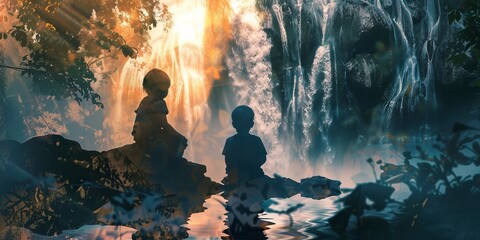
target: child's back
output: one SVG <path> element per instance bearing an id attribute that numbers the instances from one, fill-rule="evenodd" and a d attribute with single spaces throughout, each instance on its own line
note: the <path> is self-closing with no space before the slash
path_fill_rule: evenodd
<path id="1" fill-rule="evenodd" d="M 163 146 L 161 150 L 163 155 L 162 158 L 170 158 L 181 157 L 184 149 L 187 145 L 187 141 L 185 137 L 176 131 L 168 122 L 166 117 L 169 112 L 164 98 L 168 95 L 168 89 L 170 86 L 170 79 L 166 73 L 157 69 L 152 69 L 145 77 L 143 83 L 144 88 L 147 93 L 147 97 L 143 98 L 136 112 L 136 116 L 132 134 L 136 143 L 143 147 L 158 147 Z"/>
<path id="2" fill-rule="evenodd" d="M 243 182 L 265 175 L 261 167 L 265 162 L 267 153 L 261 139 L 257 136 L 250 134 L 249 131 L 253 126 L 253 122 L 254 114 L 252 109 L 246 106 L 238 106 L 232 113 L 232 123 L 237 132 L 237 134 L 227 139 L 222 153 L 225 157 L 227 178 L 224 180 L 228 183 L 236 183 Z"/>
<path id="3" fill-rule="evenodd" d="M 156 122 L 155 120 L 159 118 L 165 118 L 168 113 L 168 109 L 166 103 L 163 99 L 155 99 L 149 96 L 144 97 L 138 107 L 135 111 L 136 115 L 132 135 L 134 136 L 134 140 L 139 143 L 142 143 L 146 141 L 151 141 L 161 135 L 160 131 L 162 127 L 162 122 Z"/>
<path id="4" fill-rule="evenodd" d="M 226 165 L 227 166 L 226 171 L 227 175 L 232 176 L 233 179 L 237 178 L 240 182 L 263 176 L 264 173 L 261 167 L 265 162 L 267 153 L 265 148 L 260 138 L 257 136 L 249 134 L 241 135 L 242 134 L 237 134 L 228 138 L 226 141 L 224 149 L 222 153 L 225 157 Z"/>

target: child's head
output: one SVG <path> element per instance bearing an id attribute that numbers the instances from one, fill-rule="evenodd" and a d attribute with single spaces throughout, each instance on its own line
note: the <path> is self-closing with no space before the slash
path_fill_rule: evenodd
<path id="1" fill-rule="evenodd" d="M 232 123 L 233 127 L 237 130 L 238 133 L 248 133 L 251 128 L 253 127 L 254 123 L 254 114 L 253 110 L 249 107 L 245 105 L 242 105 L 235 108 L 232 113 Z"/>
<path id="2" fill-rule="evenodd" d="M 169 76 L 163 71 L 158 69 L 151 69 L 145 76 L 143 80 L 143 89 L 146 91 L 149 96 L 165 98 L 168 94 L 168 89 L 170 86 L 171 81 L 170 80 Z"/>

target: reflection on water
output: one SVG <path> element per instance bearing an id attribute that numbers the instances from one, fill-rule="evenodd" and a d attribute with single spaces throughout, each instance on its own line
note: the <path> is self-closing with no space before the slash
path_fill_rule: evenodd
<path id="1" fill-rule="evenodd" d="M 192 214 L 185 226 L 189 229 L 188 233 L 190 237 L 188 239 L 219 239 L 226 236 L 228 236 L 222 232 L 227 228 L 224 222 L 226 219 L 226 215 L 227 211 L 221 203 L 225 204 L 226 200 L 219 194 L 212 196 L 206 200 L 203 206 L 207 209 L 203 212 Z"/>
<path id="2" fill-rule="evenodd" d="M 293 224 L 290 228 L 290 218 L 286 215 L 280 215 L 273 213 L 267 213 L 261 218 L 266 219 L 267 217 L 270 221 L 276 223 L 270 227 L 270 229 L 266 231 L 267 235 L 270 239 L 307 239 L 316 237 L 315 231 L 319 231 L 326 232 L 330 231 L 328 225 L 327 219 L 333 216 L 336 211 L 342 207 L 340 203 L 335 202 L 339 197 L 332 197 L 320 200 L 316 200 L 300 197 L 298 194 L 292 197 L 287 199 L 274 199 L 279 202 L 279 206 L 275 206 L 275 210 L 285 209 L 298 203 L 304 204 L 304 206 L 297 211 L 292 213 Z"/>
<path id="3" fill-rule="evenodd" d="M 317 239 L 320 237 L 323 239 L 338 239 L 339 236 L 333 232 L 328 224 L 327 220 L 334 215 L 336 211 L 342 208 L 342 203 L 335 201 L 344 196 L 332 197 L 320 200 L 313 200 L 296 195 L 290 198 L 285 199 L 273 198 L 278 204 L 271 207 L 275 212 L 285 210 L 300 203 L 305 205 L 291 214 L 292 224 L 290 218 L 287 214 L 280 214 L 266 211 L 260 215 L 260 219 L 272 223 L 265 232 L 268 239 Z M 225 224 L 227 211 L 221 203 L 227 202 L 219 193 L 206 200 L 204 205 L 207 209 L 202 212 L 193 214 L 185 226 L 189 229 L 188 233 L 190 237 L 187 239 L 221 239 L 229 236 L 223 232 L 228 228 Z M 373 211 L 366 211 L 366 216 L 378 216 L 388 220 L 393 218 L 400 208 L 399 204 L 390 203 L 386 209 L 381 212 Z M 356 228 L 356 219 L 352 217 L 349 225 L 351 229 Z M 346 237 L 355 237 L 350 235 Z"/>

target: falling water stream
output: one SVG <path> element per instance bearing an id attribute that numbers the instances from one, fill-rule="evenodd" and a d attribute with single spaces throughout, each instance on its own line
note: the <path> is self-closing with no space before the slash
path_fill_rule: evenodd
<path id="1" fill-rule="evenodd" d="M 142 89 L 143 76 L 152 68 L 160 68 L 169 75 L 172 83 L 166 101 L 169 109 L 168 120 L 171 124 L 192 141 L 202 125 L 209 122 L 209 109 L 207 102 L 213 79 L 208 79 L 206 75 L 204 53 L 206 49 L 203 42 L 207 9 L 205 0 L 192 0 L 190 1 L 165 1 L 174 16 L 174 24 L 168 32 L 158 29 L 151 31 L 150 38 L 151 52 L 138 59 L 131 60 L 123 67 L 121 76 L 117 83 L 118 87 L 115 92 L 116 100 L 113 108 L 111 122 L 107 122 L 108 127 L 116 128 L 111 131 L 116 136 L 114 145 L 119 146 L 133 142 L 130 134 L 135 115 L 133 111 L 145 95 Z M 196 144 L 190 144 L 186 157 L 194 161 L 200 161 L 194 155 Z"/>
<path id="2" fill-rule="evenodd" d="M 411 113 L 416 111 L 419 108 L 436 108 L 436 102 L 435 85 L 434 76 L 433 61 L 437 51 L 436 44 L 440 37 L 440 25 L 442 2 L 437 0 L 427 0 L 425 8 L 426 20 L 421 27 L 421 34 L 427 35 L 426 39 L 419 44 L 415 39 L 414 27 L 411 13 L 404 1 L 392 1 L 394 11 L 391 15 L 395 28 L 395 42 L 406 49 L 406 56 L 402 64 L 398 64 L 394 85 L 384 109 L 383 122 L 385 128 L 389 128 L 396 111 L 402 114 L 406 111 Z M 427 125 L 429 118 L 428 111 L 425 111 L 425 115 L 419 118 Z M 420 69 L 420 62 L 427 64 L 424 76 L 422 76 Z M 380 0 L 375 0 L 374 3 L 378 8 L 383 10 L 384 7 Z"/>
<path id="3" fill-rule="evenodd" d="M 186 153 L 188 159 L 211 166 L 221 161 L 221 154 L 207 154 L 208 151 L 220 151 L 224 140 L 234 129 L 223 132 L 220 136 L 211 130 L 212 108 L 208 103 L 209 94 L 220 69 L 229 73 L 226 82 L 230 84 L 235 95 L 229 97 L 236 105 L 248 104 L 255 110 L 256 116 L 253 132 L 262 138 L 269 154 L 269 162 L 264 166 L 268 173 L 278 173 L 288 176 L 292 173 L 286 169 L 302 169 L 303 177 L 314 174 L 318 170 L 312 170 L 310 162 L 321 168 L 331 163 L 335 156 L 336 147 L 330 140 L 333 121 L 338 121 L 339 109 L 352 107 L 339 105 L 338 97 L 346 93 L 338 92 L 338 76 L 346 74 L 334 66 L 340 62 L 335 59 L 336 51 L 332 21 L 336 6 L 342 1 L 328 0 L 305 1 L 301 0 L 289 1 L 274 0 L 270 1 L 240 0 L 221 1 L 216 4 L 212 1 L 195 0 L 191 1 L 166 1 L 174 15 L 174 25 L 168 33 L 158 29 L 152 31 L 150 43 L 152 51 L 139 59 L 130 61 L 123 67 L 120 79 L 116 80 L 115 100 L 104 127 L 108 129 L 116 147 L 132 142 L 130 132 L 134 116 L 133 111 L 144 95 L 141 86 L 142 78 L 148 70 L 155 67 L 165 70 L 172 78 L 172 86 L 166 99 L 170 112 L 168 116 L 169 122 L 191 140 Z M 386 95 L 382 117 L 382 124 L 387 131 L 394 120 L 405 114 L 414 113 L 420 108 L 434 107 L 436 103 L 433 62 L 436 52 L 436 43 L 440 37 L 439 28 L 442 3 L 437 0 L 427 0 L 425 7 L 426 20 L 420 25 L 425 40 L 416 37 L 411 11 L 404 1 L 386 1 L 372 0 L 371 4 L 391 20 L 395 45 L 404 51 L 400 62 L 396 67 L 390 90 Z M 282 76 L 276 76 L 272 68 L 272 41 L 265 29 L 277 30 L 280 37 L 283 65 Z M 310 28 L 321 29 L 321 42 L 313 49 L 304 50 L 302 35 L 302 23 L 308 21 Z M 216 36 L 207 31 L 215 24 L 207 19 L 216 19 L 223 16 L 221 23 L 216 22 L 216 28 L 223 29 L 223 35 Z M 301 51 L 309 51 L 314 61 L 306 66 L 302 61 Z M 424 110 L 422 120 L 427 124 L 428 112 Z M 312 150 L 321 152 L 313 157 L 308 153 Z M 282 94 L 274 90 L 281 88 Z M 228 113 L 233 109 L 222 109 Z M 225 63 L 218 63 L 223 57 Z M 424 63 L 423 71 L 420 63 Z M 230 127 L 227 123 L 224 128 Z"/>

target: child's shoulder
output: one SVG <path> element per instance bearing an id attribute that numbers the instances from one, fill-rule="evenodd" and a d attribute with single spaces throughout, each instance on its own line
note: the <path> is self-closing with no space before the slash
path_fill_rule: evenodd
<path id="1" fill-rule="evenodd" d="M 249 134 L 250 139 L 251 139 L 258 142 L 262 142 L 261 138 L 259 136 L 251 134 Z"/>
<path id="2" fill-rule="evenodd" d="M 164 99 L 160 98 L 153 98 L 146 96 L 142 101 L 140 105 L 146 107 L 148 107 L 149 112 L 151 113 L 155 113 L 168 114 L 168 108 L 166 103 Z"/>
<path id="3" fill-rule="evenodd" d="M 261 138 L 255 135 L 251 134 L 242 135 L 238 134 L 234 134 L 236 135 L 231 136 L 226 139 L 226 144 L 232 144 L 244 142 L 253 142 L 257 144 L 262 144 L 262 142 Z"/>

